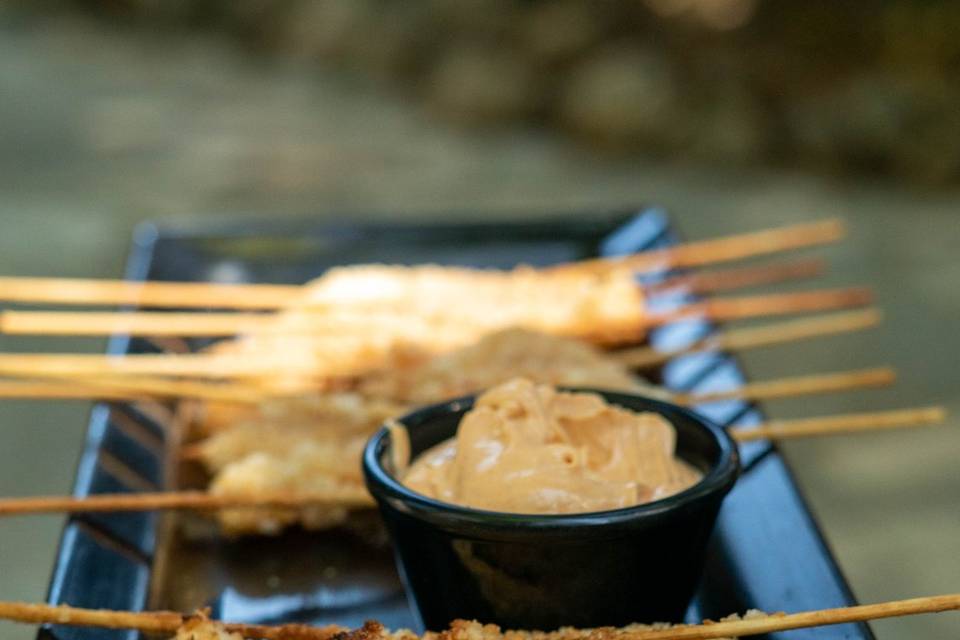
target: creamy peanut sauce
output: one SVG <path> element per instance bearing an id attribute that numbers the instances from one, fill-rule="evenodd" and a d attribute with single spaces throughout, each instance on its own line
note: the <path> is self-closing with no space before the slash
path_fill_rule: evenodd
<path id="1" fill-rule="evenodd" d="M 456 437 L 436 445 L 419 456 L 401 476 L 403 484 L 416 492 L 445 502 L 492 511 L 531 514 L 556 514 L 592 512 L 633 506 L 675 494 L 700 481 L 701 473 L 675 456 L 676 432 L 670 423 L 656 413 L 638 413 L 611 405 L 598 394 L 561 392 L 548 385 L 539 385 L 518 377 L 479 396 L 474 407 L 461 420 Z"/>

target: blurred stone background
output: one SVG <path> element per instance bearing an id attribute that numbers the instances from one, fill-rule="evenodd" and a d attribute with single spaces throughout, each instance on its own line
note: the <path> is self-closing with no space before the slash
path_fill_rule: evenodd
<path id="1" fill-rule="evenodd" d="M 277 55 L 344 72 L 414 103 L 435 117 L 460 125 L 536 126 L 552 129 L 588 148 L 623 154 L 642 152 L 668 158 L 799 167 L 824 172 L 880 175 L 917 183 L 948 183 L 960 180 L 960 108 L 960 6 L 956 2 L 904 0 L 834 2 L 823 0 L 798 3 L 784 0 L 561 0 L 553 3 L 540 0 L 246 0 L 194 2 L 187 0 L 75 0 L 76 4 L 105 19 L 155 31 L 177 29 L 222 35 L 253 55 Z"/>
<path id="2" fill-rule="evenodd" d="M 0 4 L 0 274 L 116 277 L 121 271 L 131 231 L 143 218 L 185 222 L 236 215 L 458 219 L 556 215 L 657 202 L 670 208 L 687 237 L 699 238 L 841 214 L 851 223 L 851 239 L 825 252 L 834 266 L 824 285 L 874 284 L 888 320 L 878 331 L 748 354 L 745 365 L 754 379 L 894 363 L 903 375 L 897 388 L 770 404 L 771 415 L 787 417 L 943 402 L 956 414 L 960 407 L 956 368 L 960 281 L 956 127 L 957 11 L 948 2 L 810 3 L 663 0 L 659 2 L 409 2 L 374 0 L 314 2 L 9 1 Z M 858 597 L 866 601 L 957 590 L 960 571 L 960 476 L 955 463 L 960 437 L 955 418 L 946 429 L 794 443 L 786 450 Z M 88 405 L 0 401 L 0 495 L 60 494 L 70 488 Z M 0 599 L 42 599 L 61 523 L 57 517 L 0 521 Z M 877 623 L 880 638 L 954 637 L 960 626 L 956 615 Z M 2 351 L 103 350 L 97 340 L 20 339 L 0 335 Z M 33 638 L 34 630 L 0 624 L 2 638 Z"/>

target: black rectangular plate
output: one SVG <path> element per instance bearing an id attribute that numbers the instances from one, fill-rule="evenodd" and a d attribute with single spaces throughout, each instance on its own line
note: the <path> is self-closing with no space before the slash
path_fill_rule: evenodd
<path id="1" fill-rule="evenodd" d="M 273 622 L 288 620 L 355 625 L 374 617 L 392 627 L 415 626 L 388 551 L 348 532 L 291 532 L 277 538 L 186 542 L 162 526 L 156 513 L 70 517 L 65 527 L 48 596 L 50 603 L 124 609 L 212 606 L 215 614 L 232 620 Z M 598 255 L 612 256 L 673 244 L 678 240 L 664 211 L 650 208 L 540 222 L 400 225 L 376 223 L 315 224 L 309 221 L 257 221 L 178 228 L 139 227 L 126 274 L 133 279 L 301 283 L 338 264 L 370 262 L 450 264 L 505 268 L 520 263 L 540 265 Z M 714 535 L 703 583 L 687 617 L 690 622 L 754 608 L 770 611 L 794 611 L 856 604 L 854 599 L 784 460 L 771 444 L 759 442 L 743 446 L 744 474 L 725 503 Z M 74 490 L 78 497 L 101 492 L 147 490 L 168 485 L 163 430 L 149 414 L 125 405 L 100 405 L 94 408 Z M 735 357 L 723 353 L 675 358 L 657 373 L 657 381 L 674 390 L 709 390 L 742 384 L 745 377 Z M 721 425 L 749 426 L 762 420 L 759 408 L 743 402 L 722 402 L 698 408 Z M 715 330 L 708 322 L 690 322 L 663 327 L 651 333 L 650 342 L 661 347 L 681 345 Z M 867 625 L 853 624 L 768 635 L 779 640 L 873 638 Z M 97 640 L 136 638 L 133 632 L 45 627 L 38 638 Z M 109 345 L 112 353 L 140 352 L 154 348 L 146 343 L 116 336 Z M 653 299 L 651 304 L 670 305 L 677 300 Z"/>

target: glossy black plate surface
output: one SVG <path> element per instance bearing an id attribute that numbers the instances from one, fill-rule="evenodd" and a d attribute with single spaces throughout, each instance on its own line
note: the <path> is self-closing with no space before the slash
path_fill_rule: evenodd
<path id="1" fill-rule="evenodd" d="M 122 609 L 213 607 L 215 615 L 237 621 L 297 620 L 355 626 L 372 617 L 394 628 L 414 624 L 389 550 L 372 543 L 363 532 L 289 533 L 278 538 L 230 540 L 213 537 L 185 540 L 170 519 L 151 514 L 70 517 L 65 527 L 48 598 L 51 603 Z M 597 255 L 617 255 L 674 243 L 677 239 L 664 212 L 649 210 L 593 214 L 543 222 L 412 225 L 290 222 L 235 222 L 183 228 L 140 227 L 136 235 L 127 274 L 130 279 L 249 281 L 302 283 L 336 264 L 365 262 L 450 264 L 508 267 L 520 262 L 537 265 Z M 762 441 L 741 447 L 745 473 L 725 502 L 710 548 L 704 580 L 687 619 L 717 618 L 747 608 L 793 611 L 854 604 L 853 596 L 778 451 Z M 75 495 L 174 487 L 177 475 L 167 462 L 163 409 L 101 404 L 94 407 L 77 477 Z M 656 373 L 657 380 L 673 390 L 710 390 L 742 384 L 744 376 L 735 358 L 724 354 L 677 357 Z M 762 419 L 757 407 L 734 400 L 698 408 L 721 425 L 749 426 Z M 873 638 L 867 625 L 845 625 L 771 635 L 779 640 Z M 694 322 L 662 327 L 649 337 L 653 344 L 666 347 L 695 340 L 714 330 L 708 323 Z M 98 640 L 136 638 L 132 632 L 50 627 L 40 630 L 39 638 Z M 117 336 L 109 345 L 112 353 L 152 351 L 153 345 Z M 651 303 L 668 306 L 677 300 L 658 299 Z"/>

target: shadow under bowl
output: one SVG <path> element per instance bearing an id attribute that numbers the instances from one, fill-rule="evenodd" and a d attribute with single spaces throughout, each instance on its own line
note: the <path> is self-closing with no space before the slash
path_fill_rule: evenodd
<path id="1" fill-rule="evenodd" d="M 677 455 L 704 473 L 702 480 L 683 492 L 649 503 L 610 511 L 557 515 L 529 515 L 478 510 L 437 501 L 406 488 L 395 476 L 390 462 L 391 434 L 385 427 L 372 437 L 364 451 L 363 466 L 367 487 L 377 502 L 393 543 L 401 575 L 425 629 L 442 630 L 455 618 L 474 619 L 508 628 L 552 630 L 562 626 L 622 626 L 633 622 L 680 621 L 694 593 L 702 571 L 707 544 L 723 500 L 739 476 L 739 459 L 736 444 L 722 428 L 679 406 L 638 395 L 589 389 L 570 389 L 598 393 L 609 403 L 633 410 L 659 413 L 677 428 Z M 411 458 L 455 435 L 462 416 L 473 407 L 473 396 L 422 408 L 399 419 L 409 432 Z"/>

